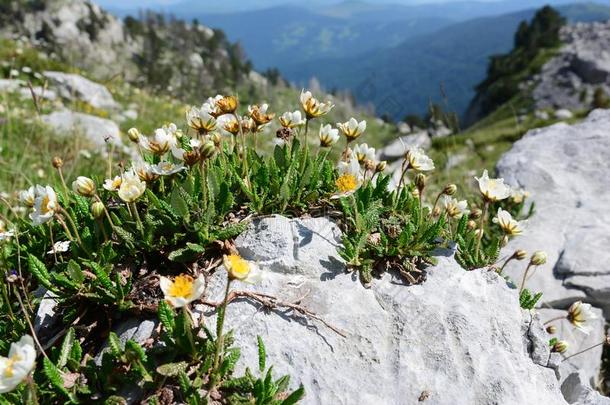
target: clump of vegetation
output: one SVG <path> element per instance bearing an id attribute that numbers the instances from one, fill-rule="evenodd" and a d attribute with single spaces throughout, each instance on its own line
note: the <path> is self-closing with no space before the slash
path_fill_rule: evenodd
<path id="1" fill-rule="evenodd" d="M 139 157 L 129 166 L 109 164 L 107 176 L 65 176 L 62 158 L 51 161 L 60 181 L 51 185 L 36 185 L 21 191 L 17 199 L 2 197 L 3 209 L 0 239 L 0 265 L 7 276 L 1 281 L 0 349 L 4 354 L 18 340 L 5 363 L 19 368 L 13 379 L 5 380 L 5 401 L 56 402 L 120 401 L 126 390 L 136 387 L 150 403 L 167 399 L 194 404 L 212 400 L 228 403 L 291 404 L 303 396 L 304 388 L 290 392 L 288 376 L 275 380 L 265 364 L 264 345 L 259 340 L 259 377 L 248 371 L 241 377 L 233 373 L 240 354 L 231 335 L 223 329 L 226 307 L 238 297 L 284 305 L 270 296 L 233 289 L 240 282 L 254 283 L 265 270 L 239 256 L 231 240 L 245 229 L 252 215 L 269 214 L 302 215 L 337 211 L 344 234 L 342 254 L 350 271 L 356 271 L 367 284 L 384 271 L 397 271 L 408 285 L 424 281 L 426 267 L 434 261 L 435 249 L 456 246 L 458 262 L 467 270 L 492 266 L 495 270 L 501 245 L 524 231 L 519 219 L 527 195 L 483 174 L 479 181 L 480 201 L 472 204 L 455 198 L 457 187 L 451 183 L 431 196 L 427 191 L 434 163 L 420 148 L 407 151 L 397 182 L 385 173 L 386 163 L 375 161 L 375 149 L 356 142 L 367 129 L 367 122 L 352 119 L 334 126 L 317 122 L 334 108 L 333 102 L 317 100 L 310 92 L 301 92 L 299 110 L 286 112 L 276 117 L 267 104 L 241 106 L 237 97 L 220 95 L 207 100 L 201 107 L 188 108 L 184 125 L 166 124 L 147 136 L 134 127 L 127 132 Z M 155 344 L 123 340 L 113 332 L 119 324 L 133 318 L 160 321 L 161 329 Z M 56 302 L 57 326 L 52 333 L 35 332 L 32 321 L 40 292 Z M 204 291 L 208 278 L 225 268 L 226 288 L 222 302 L 212 302 Z M 263 154 L 256 148 L 264 129 L 279 121 L 273 153 Z M 208 330 L 202 314 L 191 307 L 196 302 L 216 310 L 216 331 Z M 315 319 L 338 333 L 342 333 L 308 310 L 294 305 L 288 308 Z M 528 254 L 520 253 L 513 258 L 523 260 Z M 342 137 L 346 144 L 336 148 Z"/>

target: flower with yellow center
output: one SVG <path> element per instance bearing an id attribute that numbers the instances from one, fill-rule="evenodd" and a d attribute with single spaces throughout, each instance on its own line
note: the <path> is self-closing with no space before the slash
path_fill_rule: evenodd
<path id="1" fill-rule="evenodd" d="M 468 204 L 466 200 L 459 201 L 452 197 L 444 194 L 441 198 L 441 205 L 448 217 L 455 219 L 460 219 L 464 215 L 469 215 Z"/>
<path id="2" fill-rule="evenodd" d="M 264 125 L 270 122 L 274 118 L 275 114 L 267 113 L 268 109 L 268 104 L 263 104 L 261 105 L 252 105 L 248 107 L 248 111 L 250 116 L 258 126 Z"/>
<path id="3" fill-rule="evenodd" d="M 146 162 L 142 161 L 132 162 L 132 169 L 138 176 L 140 180 L 149 183 L 154 181 L 159 178 L 159 174 L 154 171 L 152 165 Z"/>
<path id="4" fill-rule="evenodd" d="M 238 104 L 238 99 L 234 96 L 224 96 L 216 101 L 216 107 L 224 114 L 233 114 L 237 110 Z"/>
<path id="5" fill-rule="evenodd" d="M 240 125 L 238 121 L 234 117 L 230 117 L 232 118 L 226 120 L 223 124 L 222 128 L 226 131 L 235 136 L 239 134 L 240 132 Z"/>
<path id="6" fill-rule="evenodd" d="M 175 174 L 183 170 L 187 170 L 185 166 L 181 164 L 177 164 L 167 161 L 163 161 L 151 167 L 153 172 L 158 175 L 166 176 Z"/>
<path id="7" fill-rule="evenodd" d="M 103 186 L 103 188 L 109 191 L 117 191 L 121 185 L 122 181 L 122 177 L 120 176 L 116 176 L 112 179 L 105 179 Z"/>
<path id="8" fill-rule="evenodd" d="M 164 154 L 172 148 L 176 146 L 178 141 L 177 139 L 181 134 L 176 125 L 171 123 L 155 130 L 154 136 L 149 138 L 145 137 L 141 137 L 140 144 L 142 148 L 156 155 L 160 156 Z"/>
<path id="9" fill-rule="evenodd" d="M 325 125 L 321 125 L 319 132 L 320 147 L 330 147 L 334 144 L 339 140 L 338 129 L 333 129 L 329 123 Z"/>
<path id="10" fill-rule="evenodd" d="M 351 155 L 349 162 L 342 161 L 338 164 L 337 168 L 339 175 L 335 183 L 339 192 L 331 198 L 338 198 L 347 196 L 353 194 L 361 185 L 363 181 L 363 178 L 360 166 L 356 157 Z"/>
<path id="11" fill-rule="evenodd" d="M 584 333 L 587 334 L 591 333 L 592 328 L 590 324 L 590 320 L 597 319 L 597 315 L 592 311 L 591 305 L 586 303 L 582 303 L 582 301 L 577 301 L 572 304 L 568 310 L 567 320 Z"/>
<path id="12" fill-rule="evenodd" d="M 95 182 L 91 179 L 87 177 L 83 176 L 79 176 L 72 184 L 73 190 L 80 195 L 86 197 L 93 197 L 96 192 L 96 187 Z"/>
<path id="13" fill-rule="evenodd" d="M 493 218 L 492 222 L 498 224 L 504 233 L 508 236 L 517 236 L 522 234 L 524 230 L 523 223 L 513 219 L 511 214 L 507 211 L 502 209 L 503 208 L 498 208 L 497 216 Z"/>
<path id="14" fill-rule="evenodd" d="M 230 279 L 237 280 L 249 283 L 254 283 L 260 281 L 262 274 L 260 270 L 256 264 L 250 261 L 244 259 L 238 254 L 232 254 L 223 256 L 223 264 L 228 273 Z"/>
<path id="15" fill-rule="evenodd" d="M 146 188 L 146 183 L 140 180 L 137 174 L 136 175 L 133 171 L 129 171 L 125 173 L 124 172 L 121 184 L 119 188 L 118 193 L 119 197 L 124 201 L 128 203 L 134 202 L 145 192 Z"/>
<path id="16" fill-rule="evenodd" d="M 510 196 L 513 203 L 518 204 L 519 204 L 526 200 L 529 196 L 529 192 L 523 189 L 519 188 L 520 189 L 515 189 L 511 190 L 511 194 Z"/>
<path id="17" fill-rule="evenodd" d="M 292 129 L 298 126 L 304 125 L 305 121 L 302 117 L 302 115 L 300 111 L 297 110 L 293 112 L 286 112 L 279 117 L 279 120 L 282 127 Z"/>
<path id="18" fill-rule="evenodd" d="M 173 307 L 178 308 L 183 307 L 200 298 L 203 294 L 205 287 L 205 279 L 203 275 L 200 275 L 197 279 L 193 279 L 190 275 L 178 275 L 173 281 L 171 279 L 164 277 L 160 277 L 160 287 L 164 295 L 166 301 L 170 303 Z"/>
<path id="19" fill-rule="evenodd" d="M 475 177 L 478 183 L 480 191 L 484 198 L 488 201 L 492 202 L 499 201 L 505 199 L 509 197 L 511 193 L 511 189 L 508 185 L 504 184 L 504 179 L 501 178 L 497 179 L 490 179 L 487 170 L 484 170 L 482 177 L 479 178 Z"/>
<path id="20" fill-rule="evenodd" d="M 211 114 L 202 107 L 201 109 L 196 107 L 189 107 L 186 112 L 186 118 L 187 124 L 199 134 L 203 135 L 215 130 L 217 125 L 216 120 Z"/>
<path id="21" fill-rule="evenodd" d="M 48 222 L 55 214 L 56 210 L 60 209 L 56 194 L 52 187 L 48 186 L 45 187 L 37 185 L 35 193 L 36 195 L 33 211 L 30 215 L 33 225 L 39 225 Z"/>
<path id="22" fill-rule="evenodd" d="M 8 357 L 0 357 L 0 393 L 6 393 L 11 391 L 17 387 L 31 372 L 34 368 L 36 356 L 36 351 L 34 345 L 33 339 L 30 335 L 25 335 L 17 342 L 12 343 L 10 348 Z"/>
<path id="23" fill-rule="evenodd" d="M 311 92 L 302 90 L 300 97 L 300 102 L 305 113 L 307 119 L 311 119 L 319 117 L 328 113 L 335 106 L 329 101 L 325 102 L 321 102 L 315 98 L 313 96 Z"/>
<path id="24" fill-rule="evenodd" d="M 433 160 L 426 155 L 423 149 L 415 147 L 408 150 L 405 155 L 405 159 L 408 165 L 408 168 L 413 169 L 417 171 L 431 171 L 435 169 Z"/>
<path id="25" fill-rule="evenodd" d="M 366 121 L 362 121 L 358 122 L 355 118 L 351 117 L 347 122 L 337 124 L 338 127 L 346 137 L 348 142 L 351 142 L 358 138 L 366 129 Z"/>

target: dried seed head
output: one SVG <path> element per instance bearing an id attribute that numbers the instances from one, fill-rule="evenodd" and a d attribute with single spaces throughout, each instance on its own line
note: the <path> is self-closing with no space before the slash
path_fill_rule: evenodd
<path id="1" fill-rule="evenodd" d="M 196 164 L 200 160 L 201 156 L 200 152 L 197 150 L 194 150 L 190 151 L 186 151 L 183 155 L 183 159 L 186 165 L 188 166 L 192 166 Z"/>
<path id="2" fill-rule="evenodd" d="M 292 131 L 290 128 L 282 127 L 276 131 L 276 137 L 285 141 L 287 141 L 292 135 Z"/>
<path id="3" fill-rule="evenodd" d="M 59 169 L 62 167 L 63 167 L 64 162 L 63 161 L 60 157 L 57 156 L 52 159 L 52 164 L 54 168 Z"/>
<path id="4" fill-rule="evenodd" d="M 420 173 L 418 173 L 415 178 L 414 182 L 416 186 L 420 193 L 422 192 L 426 185 L 426 177 L 424 174 Z"/>
<path id="5" fill-rule="evenodd" d="M 473 229 L 477 228 L 477 223 L 473 220 L 469 220 L 467 224 L 467 226 L 469 230 L 473 230 Z"/>
<path id="6" fill-rule="evenodd" d="M 387 161 L 380 161 L 377 165 L 375 171 L 378 172 L 384 172 L 387 166 Z"/>
<path id="7" fill-rule="evenodd" d="M 375 162 L 372 160 L 368 159 L 364 161 L 364 166 L 365 170 L 370 171 L 375 171 L 377 166 Z"/>
<path id="8" fill-rule="evenodd" d="M 474 208 L 473 210 L 472 208 L 470 215 L 470 219 L 476 220 L 482 217 L 482 210 L 478 208 Z"/>

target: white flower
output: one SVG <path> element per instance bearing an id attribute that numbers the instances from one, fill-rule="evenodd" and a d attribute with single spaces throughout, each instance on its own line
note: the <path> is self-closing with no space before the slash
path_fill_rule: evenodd
<path id="1" fill-rule="evenodd" d="M 10 238 L 14 236 L 14 231 L 12 230 L 7 230 L 6 223 L 5 225 L 4 221 L 0 220 L 0 242 L 1 242 Z"/>
<path id="2" fill-rule="evenodd" d="M 140 137 L 140 144 L 142 148 L 156 155 L 162 155 L 177 145 L 177 139 L 179 135 L 179 131 L 174 123 L 164 126 L 155 130 L 154 136 L 150 137 Z"/>
<path id="3" fill-rule="evenodd" d="M 69 251 L 70 241 L 59 241 L 54 244 L 51 250 L 47 252 L 47 254 L 62 253 Z"/>
<path id="4" fill-rule="evenodd" d="M 34 206 L 36 197 L 35 190 L 36 190 L 34 186 L 33 186 L 25 190 L 23 190 L 19 192 L 19 198 L 20 202 L 26 206 L 31 208 Z"/>
<path id="5" fill-rule="evenodd" d="M 303 109 L 308 119 L 316 118 L 323 115 L 327 114 L 334 106 L 330 101 L 325 102 L 321 102 L 315 98 L 313 96 L 311 92 L 302 90 L 300 97 L 300 101 Z"/>
<path id="6" fill-rule="evenodd" d="M 132 171 L 127 171 L 129 172 L 124 173 L 122 179 L 118 192 L 119 197 L 124 201 L 128 203 L 131 203 L 135 201 L 143 194 L 146 189 L 146 183 L 140 180 L 139 176 Z"/>
<path id="7" fill-rule="evenodd" d="M 347 122 L 337 124 L 338 127 L 346 137 L 349 142 L 353 141 L 361 135 L 366 129 L 366 121 L 362 121 L 358 122 L 355 118 L 351 117 Z"/>
<path id="8" fill-rule="evenodd" d="M 201 108 L 191 107 L 186 111 L 186 120 L 189 126 L 200 134 L 204 134 L 214 130 L 217 124 L 216 120 L 211 113 L 213 109 L 210 105 L 204 104 Z"/>
<path id="9" fill-rule="evenodd" d="M 137 161 L 132 163 L 132 170 L 137 174 L 141 181 L 148 182 L 152 182 L 158 179 L 159 175 L 154 170 L 152 165 L 144 161 Z"/>
<path id="10" fill-rule="evenodd" d="M 195 281 L 190 275 L 178 275 L 173 281 L 165 277 L 160 277 L 160 286 L 165 298 L 173 307 L 178 308 L 183 307 L 195 300 L 199 299 L 203 294 L 205 287 L 205 279 L 203 275 L 200 275 Z"/>
<path id="11" fill-rule="evenodd" d="M 121 185 L 122 181 L 122 177 L 120 176 L 116 176 L 112 179 L 105 179 L 103 186 L 103 188 L 109 191 L 117 191 Z"/>
<path id="12" fill-rule="evenodd" d="M 447 195 L 443 195 L 441 198 L 441 205 L 448 216 L 455 219 L 459 219 L 464 215 L 468 215 L 470 211 L 468 209 L 468 204 L 466 200 L 459 201 L 456 199 Z"/>
<path id="13" fill-rule="evenodd" d="M 166 161 L 162 161 L 152 167 L 152 171 L 157 174 L 165 176 L 174 174 L 186 169 L 185 165 L 180 164 L 178 165 L 174 163 Z"/>
<path id="14" fill-rule="evenodd" d="M 362 185 L 363 177 L 358 160 L 352 155 L 351 158 L 348 162 L 343 161 L 339 162 L 337 169 L 339 173 L 339 176 L 336 182 L 338 193 L 331 198 L 338 198 L 347 196 L 353 193 Z"/>
<path id="15" fill-rule="evenodd" d="M 506 235 L 513 236 L 517 236 L 522 234 L 524 230 L 523 223 L 513 219 L 511 214 L 507 211 L 502 209 L 503 208 L 498 208 L 497 216 L 493 218 L 492 222 L 498 224 Z"/>
<path id="16" fill-rule="evenodd" d="M 431 171 L 435 169 L 433 160 L 426 155 L 423 149 L 415 147 L 408 150 L 405 155 L 405 158 L 408 163 L 408 167 L 413 169 L 417 171 Z"/>
<path id="17" fill-rule="evenodd" d="M 286 112 L 279 117 L 280 124 L 284 127 L 292 129 L 292 128 L 306 124 L 305 123 L 305 119 L 303 119 L 300 111 L 297 110 L 293 112 Z"/>
<path id="18" fill-rule="evenodd" d="M 33 225 L 39 225 L 48 222 L 54 216 L 57 209 L 59 209 L 59 205 L 56 194 L 52 187 L 48 186 L 45 187 L 37 185 L 35 191 L 36 196 L 34 206 L 34 210 L 30 215 Z"/>
<path id="19" fill-rule="evenodd" d="M 529 192 L 521 188 L 517 188 L 519 189 L 513 189 L 512 188 L 510 197 L 514 203 L 519 204 L 529 197 Z"/>
<path id="20" fill-rule="evenodd" d="M 239 254 L 232 254 L 223 256 L 223 264 L 231 279 L 237 280 L 248 283 L 253 284 L 260 282 L 263 277 L 263 273 L 262 272 L 256 263 L 243 259 Z"/>
<path id="21" fill-rule="evenodd" d="M 320 147 L 330 147 L 338 141 L 340 137 L 338 133 L 338 129 L 333 129 L 330 124 L 325 125 L 321 125 L 319 132 Z"/>
<path id="22" fill-rule="evenodd" d="M 34 345 L 33 338 L 28 335 L 24 335 L 18 342 L 12 343 L 9 352 L 8 357 L 0 357 L 0 393 L 6 393 L 11 391 L 17 387 L 30 373 L 34 368 L 36 356 L 36 351 Z"/>
<path id="23" fill-rule="evenodd" d="M 489 201 L 497 201 L 505 199 L 510 196 L 511 190 L 509 186 L 505 184 L 503 178 L 495 179 L 490 179 L 488 175 L 488 171 L 484 170 L 482 177 L 479 178 L 475 177 L 478 183 L 481 194 Z"/>
<path id="24" fill-rule="evenodd" d="M 369 146 L 365 143 L 354 146 L 353 152 L 357 159 L 360 164 L 364 164 L 367 160 L 370 161 L 375 161 L 375 149 Z"/>
<path id="25" fill-rule="evenodd" d="M 587 303 L 582 303 L 582 301 L 577 301 L 572 304 L 568 310 L 568 314 L 567 319 L 571 323 L 585 334 L 589 334 L 592 329 L 591 325 L 587 325 L 587 323 L 594 319 L 598 319 L 595 313 L 593 313 L 591 305 Z"/>

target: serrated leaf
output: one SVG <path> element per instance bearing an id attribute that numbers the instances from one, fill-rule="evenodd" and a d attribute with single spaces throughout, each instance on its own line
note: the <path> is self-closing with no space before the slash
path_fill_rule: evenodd
<path id="1" fill-rule="evenodd" d="M 43 286 L 48 289 L 52 291 L 52 285 L 50 281 L 50 277 L 47 269 L 45 265 L 38 258 L 31 254 L 28 254 L 28 266 L 30 271 Z"/>
<path id="2" fill-rule="evenodd" d="M 183 362 L 170 363 L 164 364 L 156 368 L 156 372 L 164 376 L 171 377 L 178 376 L 181 372 L 185 372 L 188 366 L 188 363 L 183 361 Z"/>
<path id="3" fill-rule="evenodd" d="M 74 343 L 75 337 L 75 330 L 71 326 L 68 330 L 65 336 L 60 350 L 60 354 L 57 363 L 57 368 L 61 368 L 65 366 L 68 360 Z"/>

